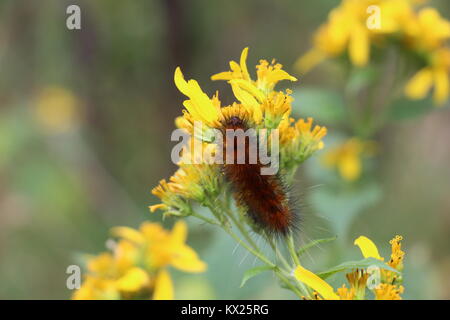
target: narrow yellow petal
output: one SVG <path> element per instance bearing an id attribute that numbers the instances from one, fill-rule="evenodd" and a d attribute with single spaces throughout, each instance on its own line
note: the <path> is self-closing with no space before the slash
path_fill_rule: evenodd
<path id="1" fill-rule="evenodd" d="M 279 69 L 280 70 L 275 70 L 269 73 L 268 73 L 266 81 L 269 83 L 276 83 L 283 80 L 297 81 L 297 78 L 294 77 L 288 74 L 286 71 Z"/>
<path id="2" fill-rule="evenodd" d="M 138 231 L 134 229 L 127 227 L 115 227 L 111 229 L 111 234 L 118 237 L 128 240 L 135 243 L 143 243 L 145 240 L 141 233 Z"/>
<path id="3" fill-rule="evenodd" d="M 413 99 L 422 99 L 426 96 L 432 85 L 433 79 L 433 75 L 431 69 L 425 68 L 416 73 L 409 81 L 406 85 L 405 89 L 405 93 L 408 98 Z"/>
<path id="4" fill-rule="evenodd" d="M 331 300 L 339 300 L 339 296 L 335 293 L 333 288 L 326 282 L 312 272 L 306 269 L 301 266 L 297 266 L 294 272 L 294 275 L 296 279 L 304 283 L 319 293 L 324 299 Z"/>
<path id="5" fill-rule="evenodd" d="M 368 238 L 364 236 L 360 236 L 354 241 L 354 245 L 356 245 L 360 248 L 362 255 L 366 258 L 372 257 L 380 260 L 384 260 L 383 259 L 379 254 L 378 249 L 374 243 Z"/>
<path id="6" fill-rule="evenodd" d="M 172 230 L 171 234 L 172 238 L 175 243 L 182 243 L 184 244 L 187 238 L 187 226 L 185 222 L 181 220 L 177 221 Z"/>
<path id="7" fill-rule="evenodd" d="M 248 54 L 248 47 L 247 47 L 245 48 L 244 48 L 241 54 L 240 61 L 240 66 L 242 74 L 244 80 L 250 80 L 250 76 L 248 71 L 246 62 Z"/>
<path id="8" fill-rule="evenodd" d="M 439 69 L 434 71 L 434 81 L 435 85 L 434 90 L 434 97 L 433 97 L 436 104 L 441 105 L 446 101 L 449 95 L 449 75 L 445 69 Z"/>
<path id="9" fill-rule="evenodd" d="M 167 271 L 168 270 L 162 269 L 157 275 L 155 281 L 155 285 L 153 297 L 153 300 L 173 300 L 174 298 L 174 293 L 173 284 L 170 275 Z"/>
<path id="10" fill-rule="evenodd" d="M 177 67 L 175 71 L 174 78 L 175 85 L 176 85 L 180 92 L 187 96 L 189 96 L 189 88 L 188 84 L 184 78 L 184 77 L 181 71 L 180 67 Z"/>
<path id="11" fill-rule="evenodd" d="M 211 76 L 211 80 L 215 81 L 216 80 L 231 80 L 233 77 L 233 73 L 230 71 L 224 71 L 226 72 L 221 72 L 213 75 Z"/>
<path id="12" fill-rule="evenodd" d="M 366 65 L 369 57 L 369 50 L 370 44 L 369 39 L 369 35 L 368 31 L 364 28 L 358 25 L 353 31 L 350 38 L 349 51 L 350 58 L 353 64 L 357 66 L 362 66 Z"/>

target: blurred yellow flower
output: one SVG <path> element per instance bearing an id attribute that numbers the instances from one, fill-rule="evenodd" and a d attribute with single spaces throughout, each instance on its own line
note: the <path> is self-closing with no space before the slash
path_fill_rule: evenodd
<path id="1" fill-rule="evenodd" d="M 146 299 L 150 298 L 157 299 L 173 299 L 173 284 L 166 267 L 171 266 L 186 272 L 202 272 L 206 270 L 206 264 L 199 259 L 195 251 L 185 244 L 187 233 L 187 228 L 184 222 L 178 221 L 170 232 L 164 229 L 157 223 L 144 222 L 138 230 L 127 227 L 115 227 L 110 231 L 121 239 L 115 245 L 112 252 L 106 252 L 89 259 L 87 265 L 88 274 L 85 278 L 81 288 L 74 293 L 73 299 L 128 299 L 135 298 Z"/>
<path id="2" fill-rule="evenodd" d="M 405 88 L 405 95 L 411 99 L 421 99 L 425 98 L 432 87 L 434 87 L 434 92 L 433 99 L 437 105 L 442 105 L 448 98 L 450 90 L 450 48 L 443 48 L 435 51 L 431 54 L 431 60 L 430 65 L 420 70 L 410 79 Z"/>
<path id="3" fill-rule="evenodd" d="M 411 99 L 421 99 L 425 97 L 433 86 L 434 88 L 434 100 L 437 105 L 443 104 L 448 98 L 450 90 L 450 74 L 449 49 L 446 45 L 446 41 L 450 38 L 450 21 L 442 17 L 435 8 L 428 7 L 417 9 L 426 1 L 404 0 L 342 0 L 340 5 L 331 11 L 327 22 L 319 27 L 314 36 L 313 48 L 297 60 L 296 65 L 301 72 L 307 72 L 325 59 L 337 57 L 347 53 L 352 64 L 359 67 L 364 66 L 369 62 L 371 47 L 373 45 L 380 47 L 396 43 L 419 58 L 425 66 L 412 77 L 405 87 L 405 95 Z M 357 170 L 357 163 L 348 170 L 353 169 L 353 175 Z"/>
<path id="4" fill-rule="evenodd" d="M 322 163 L 327 167 L 332 168 L 336 168 L 342 178 L 348 181 L 355 181 L 361 176 L 362 170 L 362 157 L 367 156 L 372 156 L 376 150 L 375 143 L 371 141 L 363 141 L 357 138 L 351 138 L 340 145 L 327 151 L 322 158 Z"/>
<path id="5" fill-rule="evenodd" d="M 426 51 L 427 50 L 433 50 L 442 46 L 446 40 L 450 38 L 450 22 L 443 18 L 441 16 L 437 10 L 433 8 L 428 7 L 422 9 L 417 13 L 416 18 L 408 19 L 405 27 L 405 31 L 407 36 L 406 43 L 415 49 Z"/>
<path id="6" fill-rule="evenodd" d="M 41 90 L 38 94 L 35 103 L 34 115 L 37 122 L 43 129 L 51 133 L 63 133 L 71 130 L 78 124 L 80 112 L 79 107 L 79 101 L 72 92 L 65 88 L 56 86 L 50 86 Z"/>

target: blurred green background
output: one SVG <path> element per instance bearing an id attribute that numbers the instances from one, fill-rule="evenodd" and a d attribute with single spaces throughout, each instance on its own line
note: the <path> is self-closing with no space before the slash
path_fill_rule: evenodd
<path id="1" fill-rule="evenodd" d="M 160 221 L 161 214 L 149 214 L 147 206 L 158 200 L 149 193 L 160 179 L 169 177 L 175 169 L 170 159 L 170 134 L 174 127 L 174 118 L 181 114 L 182 97 L 173 84 L 173 70 L 180 65 L 187 78 L 196 78 L 208 94 L 221 90 L 221 99 L 226 103 L 233 101 L 226 83 L 210 83 L 209 75 L 227 69 L 229 60 L 237 59 L 245 45 L 250 47 L 249 66 L 254 66 L 260 58 L 277 58 L 291 74 L 295 60 L 310 47 L 312 32 L 326 19 L 328 12 L 340 1 L 322 0 L 307 1 L 289 0 L 272 1 L 144 0 L 127 1 L 111 0 L 80 1 L 44 0 L 0 0 L 0 299 L 68 299 L 72 292 L 66 288 L 66 266 L 76 263 L 78 252 L 97 253 L 104 250 L 109 228 L 118 225 L 137 227 L 145 219 Z M 310 160 L 299 173 L 296 187 L 302 195 L 304 222 L 301 240 L 338 234 L 338 244 L 327 244 L 312 251 L 305 259 L 308 266 L 314 270 L 322 269 L 348 257 L 357 259 L 360 253 L 352 244 L 354 238 L 362 234 L 370 237 L 388 254 L 388 240 L 398 233 L 404 236 L 406 298 L 450 298 L 450 111 L 448 107 L 403 121 L 385 129 L 379 138 L 382 146 L 377 163 L 379 188 L 362 190 L 360 198 L 328 203 L 335 216 L 325 215 L 327 203 L 314 176 L 321 171 L 316 161 Z M 177 298 L 260 299 L 289 299 L 295 296 L 279 288 L 269 273 L 258 276 L 240 290 L 239 285 L 244 270 L 256 264 L 255 260 L 222 233 L 193 219 L 188 219 L 190 227 L 189 243 L 209 265 L 208 271 L 201 275 L 178 274 L 174 270 Z M 299 86 L 333 87 L 333 77 L 321 69 L 301 77 Z M 66 25 L 66 9 L 71 3 L 81 6 L 82 30 L 67 30 Z M 444 16 L 450 18 L 449 1 L 433 1 Z M 352 205 L 365 208 L 352 217 Z M 168 218 L 164 224 L 169 227 L 174 221 Z M 297 101 L 294 106 L 301 108 L 303 102 Z"/>

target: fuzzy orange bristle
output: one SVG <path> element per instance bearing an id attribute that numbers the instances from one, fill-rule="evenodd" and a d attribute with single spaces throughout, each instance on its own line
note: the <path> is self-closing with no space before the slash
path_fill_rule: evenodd
<path id="1" fill-rule="evenodd" d="M 249 215 L 256 225 L 270 234 L 285 235 L 292 229 L 296 220 L 296 216 L 294 210 L 290 207 L 290 203 L 287 191 L 279 175 L 261 175 L 261 170 L 264 166 L 259 162 L 259 155 L 257 155 L 255 164 L 249 163 L 249 137 L 245 137 L 245 146 L 238 145 L 238 140 L 234 137 L 234 150 L 226 151 L 227 139 L 225 138 L 223 149 L 223 154 L 234 159 L 233 164 L 223 164 L 223 171 L 226 179 L 232 186 L 236 202 L 240 205 L 246 207 Z M 223 122 L 223 126 L 224 138 L 226 129 L 236 130 L 240 129 L 246 132 L 247 128 L 247 121 L 238 117 L 231 117 Z M 245 157 L 245 163 L 241 164 L 237 164 L 237 149 L 244 147 Z"/>

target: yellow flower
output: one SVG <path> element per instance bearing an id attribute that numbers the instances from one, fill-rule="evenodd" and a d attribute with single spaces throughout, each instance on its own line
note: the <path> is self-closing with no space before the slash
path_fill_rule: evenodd
<path id="1" fill-rule="evenodd" d="M 405 95 L 411 99 L 421 99 L 425 98 L 431 88 L 434 87 L 434 92 L 433 99 L 437 105 L 441 105 L 448 99 L 450 88 L 450 83 L 449 79 L 450 75 L 450 49 L 446 48 L 435 50 L 431 55 L 431 60 L 430 65 L 420 70 L 410 79 L 405 88 Z"/>
<path id="2" fill-rule="evenodd" d="M 405 254 L 406 253 L 401 250 L 401 243 L 400 243 L 403 238 L 401 236 L 397 235 L 391 240 L 390 241 L 392 254 L 391 252 L 391 258 L 388 263 L 390 266 L 397 270 L 402 271 L 403 269 L 403 259 Z"/>
<path id="3" fill-rule="evenodd" d="M 151 279 L 150 275 L 140 268 L 136 267 L 138 260 L 138 249 L 130 241 L 122 240 L 116 244 L 113 252 L 104 252 L 97 256 L 90 259 L 87 264 L 87 268 L 88 274 L 80 289 L 75 292 L 73 298 L 76 299 L 119 299 L 124 296 L 142 291 L 149 287 Z"/>
<path id="4" fill-rule="evenodd" d="M 348 282 L 353 290 L 353 294 L 355 299 L 359 300 L 363 300 L 365 296 L 365 292 L 367 280 L 368 280 L 369 276 L 365 270 L 363 269 L 357 269 L 352 272 L 346 274 L 346 277 Z"/>
<path id="5" fill-rule="evenodd" d="M 400 242 L 403 238 L 397 235 L 390 241 L 392 253 L 390 259 L 387 264 L 391 267 L 401 272 L 403 269 L 403 263 L 404 253 L 401 249 L 401 244 Z M 360 236 L 359 238 L 355 240 L 354 244 L 360 248 L 361 252 L 365 258 L 372 257 L 382 261 L 385 259 L 379 255 L 378 250 L 376 246 L 371 240 L 364 236 Z M 382 269 L 381 272 L 383 282 L 389 284 L 396 285 L 402 281 L 401 275 L 394 272 L 388 270 Z"/>
<path id="6" fill-rule="evenodd" d="M 191 138 L 187 144 L 186 149 L 183 150 L 177 171 L 170 177 L 168 182 L 164 179 L 160 181 L 159 185 L 152 190 L 152 194 L 161 199 L 162 203 L 150 206 L 151 212 L 161 209 L 175 215 L 179 214 L 176 210 L 185 206 L 185 199 L 191 199 L 202 202 L 206 195 L 213 195 L 218 190 L 219 176 L 217 165 L 211 164 L 215 153 L 215 145 L 206 143 L 195 138 Z"/>
<path id="7" fill-rule="evenodd" d="M 173 284 L 166 267 L 172 266 L 180 270 L 188 272 L 203 272 L 206 268 L 206 264 L 200 260 L 194 250 L 185 244 L 187 233 L 187 228 L 183 221 L 178 221 L 170 232 L 162 228 L 160 224 L 144 222 L 138 230 L 126 227 L 117 227 L 112 229 L 112 233 L 121 238 L 115 245 L 112 252 L 105 252 L 95 257 L 90 258 L 87 264 L 88 273 L 80 289 L 74 293 L 73 299 L 129 299 L 138 298 L 173 299 L 174 294 Z"/>
<path id="8" fill-rule="evenodd" d="M 337 293 L 339 296 L 341 301 L 342 300 L 354 300 L 355 298 L 355 289 L 353 288 L 346 288 L 345 283 L 343 286 L 337 289 Z"/>
<path id="9" fill-rule="evenodd" d="M 300 163 L 310 156 L 316 151 L 321 150 L 324 146 L 322 139 L 327 133 L 327 129 L 317 125 L 313 126 L 313 119 L 309 118 L 305 121 L 304 119 L 300 119 L 296 122 L 292 117 L 281 121 L 279 126 L 280 134 L 280 142 L 282 154 L 284 159 L 282 160 L 289 162 Z"/>
<path id="10" fill-rule="evenodd" d="M 370 48 L 370 30 L 366 25 L 367 15 L 366 11 L 371 2 L 365 0 L 343 0 L 341 5 L 330 12 L 328 22 L 320 27 L 314 37 L 314 48 L 304 56 L 299 59 L 296 64 L 301 71 L 306 72 L 313 68 L 324 59 L 335 57 L 343 53 L 347 49 L 351 62 L 358 66 L 364 66 L 367 62 L 369 58 Z"/>
<path id="11" fill-rule="evenodd" d="M 439 12 L 436 9 L 427 7 L 419 11 L 416 18 L 409 19 L 405 29 L 407 36 L 407 43 L 415 49 L 424 50 L 433 50 L 441 46 L 446 40 L 450 38 L 450 22 L 440 16 Z"/>
<path id="12" fill-rule="evenodd" d="M 373 155 L 375 148 L 375 143 L 368 141 L 363 141 L 356 138 L 352 138 L 335 148 L 328 151 L 323 157 L 323 164 L 326 166 L 331 168 L 336 167 L 342 178 L 348 181 L 355 181 L 360 177 L 362 170 L 362 162 L 361 157 Z"/>
<path id="13" fill-rule="evenodd" d="M 120 299 L 120 294 L 115 285 L 115 281 L 107 279 L 90 276 L 86 276 L 82 285 L 79 289 L 75 291 L 72 297 L 73 300 L 115 300 Z"/>
<path id="14" fill-rule="evenodd" d="M 45 88 L 39 92 L 36 102 L 36 106 L 34 111 L 37 122 L 46 130 L 51 133 L 63 133 L 71 130 L 76 126 L 79 121 L 79 102 L 72 92 L 65 88 L 56 86 L 51 86 L 46 88 Z"/>
<path id="15" fill-rule="evenodd" d="M 319 28 L 314 36 L 312 49 L 297 60 L 296 65 L 300 71 L 307 72 L 326 58 L 333 58 L 347 53 L 352 64 L 356 66 L 365 66 L 369 61 L 371 45 L 382 46 L 391 42 L 385 40 L 391 39 L 418 48 L 434 48 L 449 35 L 447 22 L 440 17 L 436 10 L 429 8 L 423 9 L 417 15 L 414 9 L 424 1 L 410 0 L 343 0 L 340 5 L 331 11 L 328 17 L 328 21 Z"/>
<path id="16" fill-rule="evenodd" d="M 250 77 L 246 63 L 248 52 L 248 48 L 244 48 L 241 55 L 240 64 L 238 64 L 234 61 L 230 61 L 230 67 L 231 71 L 222 72 L 214 75 L 210 78 L 213 80 L 226 80 L 233 84 L 233 83 L 254 96 L 258 100 L 263 100 L 265 95 L 266 95 L 272 91 L 278 82 L 284 80 L 296 81 L 298 80 L 282 69 L 282 64 L 276 63 L 274 59 L 270 64 L 267 60 L 261 59 L 259 65 L 256 66 L 257 72 L 257 80 L 253 81 Z"/>
<path id="17" fill-rule="evenodd" d="M 130 241 L 134 241 L 146 248 L 145 262 L 148 267 L 152 269 L 156 269 L 171 266 L 186 272 L 202 272 L 206 270 L 206 264 L 200 260 L 194 250 L 185 244 L 187 233 L 187 225 L 182 221 L 178 221 L 171 232 L 167 232 L 159 224 L 155 223 L 144 222 L 141 226 L 139 230 L 140 237 L 138 237 L 134 229 L 124 227 L 112 229 L 114 234 Z"/>
<path id="18" fill-rule="evenodd" d="M 245 48 L 242 52 L 239 65 L 236 61 L 230 61 L 230 70 L 216 74 L 211 77 L 212 80 L 227 80 L 230 84 L 235 96 L 251 116 L 253 121 L 258 124 L 263 120 L 263 111 L 266 110 L 267 112 L 266 116 L 274 116 L 274 111 L 278 112 L 275 117 L 282 116 L 290 110 L 290 104 L 291 100 L 288 101 L 289 107 L 278 105 L 284 101 L 276 100 L 273 91 L 276 84 L 280 81 L 285 80 L 296 81 L 298 80 L 282 69 L 282 65 L 273 60 L 270 64 L 265 60 L 260 60 L 260 64 L 256 66 L 257 72 L 257 78 L 254 82 L 249 74 L 246 62 L 248 54 L 248 48 Z M 273 103 L 277 106 L 271 107 Z"/>
<path id="19" fill-rule="evenodd" d="M 376 300 L 400 300 L 402 299 L 400 295 L 404 292 L 404 287 L 402 286 L 396 286 L 391 284 L 381 283 L 378 288 L 374 289 L 374 293 L 376 298 Z"/>

